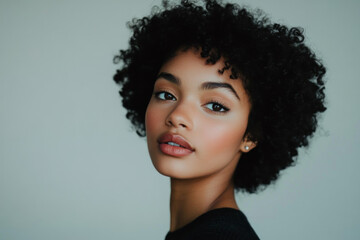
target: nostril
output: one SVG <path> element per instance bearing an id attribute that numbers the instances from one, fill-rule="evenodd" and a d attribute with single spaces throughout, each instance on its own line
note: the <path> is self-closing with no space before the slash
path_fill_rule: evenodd
<path id="1" fill-rule="evenodd" d="M 167 120 L 169 121 L 166 121 L 166 125 L 173 126 L 174 126 L 174 125 L 171 120 Z"/>
<path id="2" fill-rule="evenodd" d="M 169 114 L 165 120 L 166 121 L 165 124 L 169 127 L 182 128 L 186 129 L 191 127 L 191 120 L 190 113 L 186 111 L 185 112 L 183 108 L 176 108 L 170 113 Z"/>
<path id="3" fill-rule="evenodd" d="M 166 125 L 168 126 L 179 127 L 187 128 L 187 125 L 181 122 L 173 121 L 169 119 L 169 120 L 166 121 Z"/>

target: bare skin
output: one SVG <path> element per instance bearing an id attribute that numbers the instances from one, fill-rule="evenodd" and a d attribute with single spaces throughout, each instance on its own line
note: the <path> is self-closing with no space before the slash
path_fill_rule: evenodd
<path id="1" fill-rule="evenodd" d="M 199 179 L 195 179 L 187 180 L 171 178 L 170 216 L 170 231 L 174 231 L 184 226 L 203 214 L 214 209 L 226 207 L 237 209 L 239 209 L 235 200 L 234 191 L 234 187 L 231 180 L 232 173 L 235 168 L 234 164 L 230 164 L 218 174 L 215 174 L 210 177 Z"/>
<path id="2" fill-rule="evenodd" d="M 148 149 L 153 164 L 157 171 L 171 179 L 170 213 L 170 231 L 174 231 L 186 225 L 201 215 L 211 210 L 225 207 L 238 209 L 235 199 L 232 177 L 241 155 L 251 150 L 256 145 L 247 139 L 245 135 L 251 104 L 241 81 L 230 79 L 228 71 L 221 75 L 218 71 L 225 64 L 222 60 L 213 65 L 208 65 L 198 52 L 191 50 L 185 52 L 178 52 L 175 57 L 171 59 L 162 66 L 154 86 L 154 93 L 148 105 L 145 118 Z M 176 148 L 176 137 L 162 140 L 163 135 L 177 136 L 184 140 Z M 185 142 L 188 144 L 188 148 L 180 146 Z"/>

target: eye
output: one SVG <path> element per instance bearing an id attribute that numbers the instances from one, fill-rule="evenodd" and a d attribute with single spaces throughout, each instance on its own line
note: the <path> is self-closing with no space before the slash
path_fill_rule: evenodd
<path id="1" fill-rule="evenodd" d="M 205 105 L 205 106 L 212 111 L 216 112 L 220 112 L 224 113 L 230 110 L 221 104 L 216 102 L 211 102 Z"/>
<path id="2" fill-rule="evenodd" d="M 171 93 L 164 91 L 160 91 L 162 92 L 156 92 L 155 95 L 158 99 L 163 100 L 168 100 L 175 101 L 176 99 Z"/>

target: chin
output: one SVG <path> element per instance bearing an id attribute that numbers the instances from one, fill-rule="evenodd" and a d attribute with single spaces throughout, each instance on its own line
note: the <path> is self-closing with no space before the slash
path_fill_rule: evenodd
<path id="1" fill-rule="evenodd" d="M 161 174 L 168 177 L 180 179 L 192 178 L 193 177 L 189 170 L 186 169 L 186 167 L 182 166 L 184 164 L 175 162 L 173 161 L 169 160 L 165 162 L 159 161 L 152 161 L 153 164 L 156 170 Z"/>

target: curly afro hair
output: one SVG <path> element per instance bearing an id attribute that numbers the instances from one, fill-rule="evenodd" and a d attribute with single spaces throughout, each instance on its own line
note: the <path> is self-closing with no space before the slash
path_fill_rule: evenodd
<path id="1" fill-rule="evenodd" d="M 132 123 L 140 136 L 145 136 L 145 112 L 152 93 L 154 83 L 160 67 L 180 49 L 193 48 L 199 49 L 202 57 L 207 64 L 215 64 L 222 56 L 225 60 L 225 67 L 218 72 L 231 71 L 231 79 L 241 80 L 249 96 L 252 106 L 249 118 L 246 137 L 258 144 L 255 149 L 241 156 L 233 177 L 235 189 L 251 193 L 258 191 L 278 178 L 280 171 L 294 164 L 298 153 L 297 149 L 308 145 L 308 140 L 316 130 L 318 114 L 325 111 L 324 100 L 324 86 L 323 77 L 326 71 L 324 66 L 311 50 L 304 43 L 304 37 L 302 28 L 289 28 L 283 25 L 271 23 L 261 11 L 252 11 L 234 4 L 224 4 L 215 0 L 205 0 L 200 4 L 184 0 L 176 5 L 164 0 L 161 7 L 154 7 L 150 16 L 139 19 L 133 19 L 128 26 L 133 32 L 128 49 L 121 51 L 114 59 L 114 63 L 122 63 L 113 80 L 120 85 L 123 106 L 128 110 L 126 116 Z"/>

